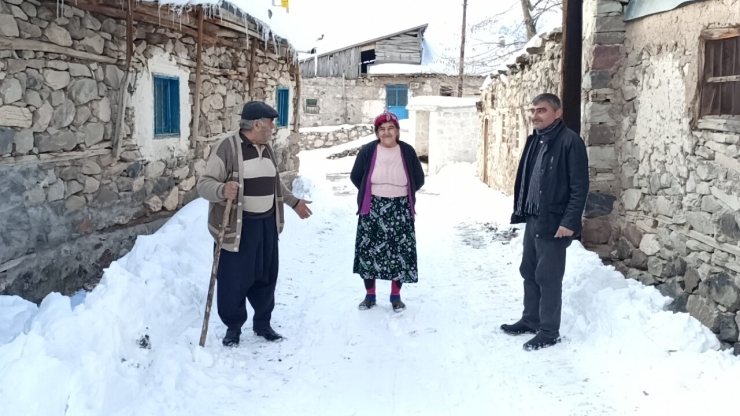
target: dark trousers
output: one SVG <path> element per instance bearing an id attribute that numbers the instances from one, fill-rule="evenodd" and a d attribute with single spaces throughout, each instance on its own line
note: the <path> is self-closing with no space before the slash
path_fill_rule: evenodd
<path id="1" fill-rule="evenodd" d="M 258 219 L 243 218 L 242 232 L 238 252 L 221 251 L 217 274 L 217 294 L 218 314 L 228 329 L 240 331 L 247 319 L 246 299 L 255 311 L 253 319 L 253 330 L 259 332 L 270 327 L 271 314 L 275 305 L 275 298 L 274 294 L 278 275 L 278 235 L 275 217 L 272 215 L 266 218 Z"/>
<path id="2" fill-rule="evenodd" d="M 562 295 L 562 284 L 564 275 L 566 258 L 566 250 L 572 242 L 572 238 L 552 238 L 552 236 L 537 238 L 534 219 L 528 218 L 523 243 L 523 255 L 520 272 L 524 280 L 524 310 L 521 322 L 532 328 L 537 329 L 544 335 L 551 337 L 559 337 L 559 331 L 561 319 Z"/>

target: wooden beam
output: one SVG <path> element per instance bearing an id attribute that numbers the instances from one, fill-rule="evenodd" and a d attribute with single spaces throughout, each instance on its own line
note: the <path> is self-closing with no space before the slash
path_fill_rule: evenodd
<path id="1" fill-rule="evenodd" d="M 582 75 L 582 50 L 583 28 L 583 0 L 563 0 L 563 48 L 561 68 L 561 97 L 563 112 L 563 121 L 567 127 L 579 134 L 581 130 L 581 101 Z"/>
<path id="2" fill-rule="evenodd" d="M 32 39 L 10 38 L 0 36 L 0 50 L 24 50 L 40 52 L 44 52 L 62 54 L 83 60 L 90 60 L 96 62 L 114 64 L 119 60 L 107 56 L 90 53 L 41 41 L 33 40 Z"/>
<path id="3" fill-rule="evenodd" d="M 708 40 L 715 40 L 726 39 L 740 36 L 740 27 L 725 27 L 727 28 L 722 28 L 706 29 L 701 32 L 701 38 Z"/>
<path id="4" fill-rule="evenodd" d="M 294 63 L 291 64 L 291 69 L 294 75 L 295 89 L 295 99 L 293 115 L 294 119 L 294 124 L 293 131 L 297 134 L 300 130 L 300 107 L 302 103 L 301 100 L 301 87 L 300 70 L 298 66 Z"/>
<path id="5" fill-rule="evenodd" d="M 126 67 L 124 81 L 121 85 L 118 94 L 119 101 L 118 104 L 118 111 L 113 138 L 113 144 L 111 152 L 114 159 L 118 159 L 122 151 L 122 137 L 123 125 L 125 122 L 125 114 L 129 96 L 128 87 L 131 77 L 131 63 L 133 55 L 133 43 L 135 35 L 133 24 L 133 10 L 135 6 L 135 0 L 127 0 L 127 7 L 126 12 L 127 16 L 126 33 Z"/>
<path id="6" fill-rule="evenodd" d="M 173 30 L 195 38 L 199 35 L 194 23 L 190 23 L 184 20 L 172 21 L 146 12 L 146 9 L 138 9 L 134 14 L 134 20 L 143 22 Z M 241 50 L 245 45 L 222 37 L 218 37 L 219 29 L 216 25 L 204 23 L 204 32 L 203 39 L 204 43 L 209 45 L 218 44 Z M 118 19 L 126 19 L 126 11 L 110 7 L 92 4 L 83 3 L 79 3 L 76 7 L 93 13 L 97 13 Z M 139 7 L 152 7 L 150 6 L 141 6 L 145 3 L 139 3 Z"/>
<path id="7" fill-rule="evenodd" d="M 733 75 L 733 76 L 711 77 L 707 79 L 707 82 L 712 83 L 716 83 L 735 82 L 740 81 L 740 75 Z"/>
<path id="8" fill-rule="evenodd" d="M 196 65 L 196 74 L 194 98 L 193 115 L 191 138 L 191 146 L 194 150 L 197 145 L 197 137 L 199 133 L 200 106 L 201 98 L 200 92 L 201 88 L 201 83 L 203 46 L 203 25 L 205 12 L 203 6 L 199 6 L 198 9 L 198 32 L 196 42 L 196 52 L 197 56 Z"/>
<path id="9" fill-rule="evenodd" d="M 256 67 L 256 59 L 257 41 L 254 37 L 251 42 L 250 49 L 251 47 L 250 56 L 250 62 L 249 67 L 248 80 L 249 94 L 250 100 L 254 99 L 254 93 L 253 89 Z"/>

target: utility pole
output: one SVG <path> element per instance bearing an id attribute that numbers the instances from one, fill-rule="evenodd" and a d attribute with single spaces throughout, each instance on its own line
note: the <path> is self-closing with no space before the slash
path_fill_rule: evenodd
<path id="1" fill-rule="evenodd" d="M 463 93 L 464 73 L 465 42 L 466 40 L 466 18 L 467 0 L 463 0 L 463 20 L 462 18 L 461 45 L 460 53 L 459 70 L 458 97 L 462 97 Z"/>
<path id="2" fill-rule="evenodd" d="M 569 128 L 578 133 L 581 131 L 581 100 L 582 76 L 582 49 L 583 27 L 583 0 L 563 0 L 563 48 L 561 74 L 561 97 L 563 108 L 563 121 Z"/>

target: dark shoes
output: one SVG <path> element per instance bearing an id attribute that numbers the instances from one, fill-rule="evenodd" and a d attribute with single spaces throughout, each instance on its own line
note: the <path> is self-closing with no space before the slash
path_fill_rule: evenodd
<path id="1" fill-rule="evenodd" d="M 406 309 L 406 305 L 399 299 L 400 300 L 396 300 L 392 301 L 392 305 L 394 312 L 401 312 Z"/>
<path id="2" fill-rule="evenodd" d="M 523 347 L 524 350 L 529 351 L 537 350 L 553 346 L 561 342 L 561 338 L 559 337 L 554 338 L 538 333 L 534 338 L 524 344 Z"/>
<path id="3" fill-rule="evenodd" d="M 254 331 L 255 335 L 265 338 L 267 341 L 274 342 L 284 339 L 284 337 L 278 333 L 274 331 L 271 327 L 266 328 L 268 329 L 258 331 L 256 330 Z"/>
<path id="4" fill-rule="evenodd" d="M 362 310 L 366 310 L 370 309 L 376 305 L 376 297 L 373 295 L 367 295 L 363 301 L 358 305 L 358 309 Z M 391 302 L 394 312 L 400 312 L 406 309 L 406 305 L 400 299 L 391 299 Z"/>
<path id="5" fill-rule="evenodd" d="M 508 324 L 501 325 L 501 329 L 507 334 L 512 335 L 533 334 L 537 334 L 537 330 L 529 327 L 520 321 L 510 325 Z"/>
<path id="6" fill-rule="evenodd" d="M 376 306 L 376 302 L 375 298 L 367 297 L 358 305 L 358 309 L 363 310 L 367 310 L 372 308 L 372 307 Z"/>
<path id="7" fill-rule="evenodd" d="M 241 332 L 238 330 L 233 330 L 229 329 L 224 337 L 222 342 L 224 347 L 236 347 L 239 345 Z"/>

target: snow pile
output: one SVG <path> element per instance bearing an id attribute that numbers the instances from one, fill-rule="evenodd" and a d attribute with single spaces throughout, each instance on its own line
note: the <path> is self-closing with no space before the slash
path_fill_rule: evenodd
<path id="1" fill-rule="evenodd" d="M 327 159 L 329 155 L 357 147 L 375 138 L 369 136 L 334 148 L 300 152 L 302 178 L 294 182 L 294 193 L 312 200 L 313 217 L 303 222 L 288 209 L 286 229 L 280 238 L 281 261 L 274 326 L 288 338 L 280 344 L 269 344 L 253 336 L 248 321 L 238 349 L 226 350 L 219 345 L 224 332 L 214 303 L 206 349 L 197 347 L 214 246 L 206 227 L 207 202 L 199 198 L 180 210 L 155 234 L 138 238 L 132 252 L 111 264 L 99 285 L 74 309 L 70 298 L 51 293 L 38 307 L 16 297 L 0 296 L 0 415 L 76 415 L 308 414 L 312 415 L 437 414 L 488 414 L 493 407 L 500 414 L 688 414 L 736 412 L 732 397 L 740 371 L 740 359 L 719 351 L 715 336 L 688 315 L 663 311 L 668 300 L 654 289 L 624 278 L 576 242 L 569 248 L 563 298 L 563 344 L 542 352 L 526 353 L 520 347 L 527 337 L 508 337 L 497 328 L 521 314 L 522 283 L 517 271 L 521 254 L 521 233 L 508 244 L 492 241 L 484 224 L 496 223 L 507 229 L 512 199 L 490 189 L 475 178 L 476 168 L 470 164 L 452 164 L 428 179 L 417 202 L 420 282 L 402 289 L 408 308 L 403 314 L 394 314 L 387 303 L 388 285 L 378 285 L 378 308 L 359 312 L 356 306 L 364 292 L 360 279 L 351 274 L 356 212 L 355 188 L 346 180 L 355 158 Z"/>

